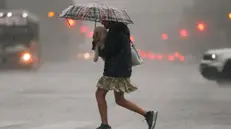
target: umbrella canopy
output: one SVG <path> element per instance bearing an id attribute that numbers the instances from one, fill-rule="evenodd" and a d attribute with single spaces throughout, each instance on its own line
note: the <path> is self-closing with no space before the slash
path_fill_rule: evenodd
<path id="1" fill-rule="evenodd" d="M 125 10 L 122 10 L 97 3 L 91 3 L 89 4 L 82 4 L 72 5 L 67 8 L 64 10 L 62 12 L 59 16 L 61 18 L 77 20 L 81 20 L 90 21 L 100 22 L 104 20 L 108 21 L 121 22 L 128 24 L 133 24 L 133 22 Z"/>

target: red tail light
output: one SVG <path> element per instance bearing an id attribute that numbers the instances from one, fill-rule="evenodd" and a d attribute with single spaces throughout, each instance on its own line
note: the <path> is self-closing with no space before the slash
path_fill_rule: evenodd
<path id="1" fill-rule="evenodd" d="M 179 52 L 175 52 L 174 55 L 175 57 L 179 57 L 180 55 L 180 53 Z"/>
<path id="2" fill-rule="evenodd" d="M 175 60 L 174 56 L 170 55 L 168 55 L 168 60 L 170 61 L 174 61 Z"/>
<path id="3" fill-rule="evenodd" d="M 160 54 L 157 54 L 157 59 L 159 60 L 163 60 L 163 58 L 164 56 Z"/>
<path id="4" fill-rule="evenodd" d="M 168 35 L 165 33 L 164 32 L 161 36 L 163 40 L 168 40 Z"/>
<path id="5" fill-rule="evenodd" d="M 88 30 L 89 29 L 85 26 L 82 26 L 80 29 L 80 30 L 82 33 L 86 33 Z"/>
<path id="6" fill-rule="evenodd" d="M 188 35 L 188 31 L 186 29 L 182 29 L 181 31 L 180 29 L 180 36 L 183 37 L 187 37 Z"/>
<path id="7" fill-rule="evenodd" d="M 169 61 L 179 61 L 184 62 L 185 58 L 181 53 L 177 52 L 169 54 L 159 54 L 161 53 L 157 54 L 152 53 L 154 52 L 149 52 L 138 50 L 139 53 L 141 57 L 145 59 L 153 60 L 164 61 L 162 60 Z"/>
<path id="8" fill-rule="evenodd" d="M 185 57 L 184 56 L 180 56 L 179 59 L 180 61 L 184 61 L 185 59 Z"/>
<path id="9" fill-rule="evenodd" d="M 155 56 L 154 53 L 150 52 L 148 54 L 148 58 L 151 60 L 155 60 Z"/>

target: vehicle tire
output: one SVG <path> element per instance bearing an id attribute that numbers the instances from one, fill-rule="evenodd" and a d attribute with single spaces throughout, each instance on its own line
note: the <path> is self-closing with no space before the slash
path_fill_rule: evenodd
<path id="1" fill-rule="evenodd" d="M 205 69 L 201 71 L 201 75 L 204 76 L 202 77 L 208 80 L 212 80 L 210 81 L 216 80 L 218 76 L 218 72 L 213 70 L 211 71 L 212 70 L 207 70 Z"/>
<path id="2" fill-rule="evenodd" d="M 207 72 L 203 72 L 201 73 L 203 77 L 204 78 L 208 80 L 214 80 L 214 76 L 210 76 Z"/>
<path id="3" fill-rule="evenodd" d="M 231 59 L 229 59 L 224 66 L 223 71 L 222 69 L 221 77 L 222 79 L 226 79 L 231 80 Z"/>

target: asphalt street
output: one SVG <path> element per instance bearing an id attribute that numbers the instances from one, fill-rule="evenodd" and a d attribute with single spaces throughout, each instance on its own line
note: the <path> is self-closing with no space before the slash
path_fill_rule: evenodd
<path id="1" fill-rule="evenodd" d="M 1 71 L 0 76 L 0 129 L 94 129 L 100 124 L 98 112 L 94 96 L 95 87 L 97 80 L 102 75 L 102 63 L 80 62 L 71 62 L 67 63 L 45 63 L 38 72 L 19 71 L 15 70 L 5 71 Z M 148 62 L 142 66 L 135 68 L 132 80 L 139 88 L 139 90 L 126 96 L 128 98 L 142 106 L 146 109 L 156 109 L 160 112 L 156 129 L 164 129 L 168 128 L 175 129 L 231 129 L 231 101 L 230 96 L 231 88 L 227 87 L 219 87 L 216 83 L 206 81 L 200 76 L 196 65 L 164 64 L 157 64 Z M 110 123 L 114 129 L 146 129 L 147 127 L 143 117 L 119 107 L 114 102 L 113 94 L 109 93 L 107 98 L 109 107 L 109 119 Z"/>

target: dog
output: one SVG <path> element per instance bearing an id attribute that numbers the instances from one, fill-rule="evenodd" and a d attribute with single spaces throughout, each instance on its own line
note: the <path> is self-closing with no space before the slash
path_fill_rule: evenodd
<path id="1" fill-rule="evenodd" d="M 95 27 L 93 35 L 93 43 L 92 41 L 93 46 L 92 48 L 94 51 L 94 56 L 93 61 L 96 62 L 98 61 L 99 55 L 99 51 L 104 49 L 105 42 L 107 37 L 107 30 L 106 28 L 102 26 L 97 26 L 99 27 Z"/>

